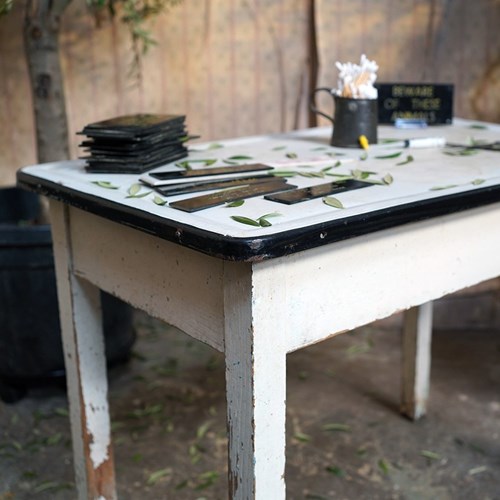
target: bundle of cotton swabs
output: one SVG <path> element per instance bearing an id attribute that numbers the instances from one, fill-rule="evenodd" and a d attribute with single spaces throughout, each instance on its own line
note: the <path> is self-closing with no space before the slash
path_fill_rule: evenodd
<path id="1" fill-rule="evenodd" d="M 336 66 L 339 70 L 339 74 L 337 95 L 348 98 L 371 99 L 376 99 L 378 96 L 377 90 L 373 85 L 377 77 L 378 64 L 374 61 L 370 61 L 364 54 L 361 57 L 359 65 L 350 62 L 344 63 L 336 62 Z"/>

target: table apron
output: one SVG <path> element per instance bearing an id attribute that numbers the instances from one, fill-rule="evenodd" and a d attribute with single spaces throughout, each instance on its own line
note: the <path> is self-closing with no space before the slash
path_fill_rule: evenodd
<path id="1" fill-rule="evenodd" d="M 116 296 L 153 316 L 163 320 L 220 351 L 224 350 L 223 289 L 223 261 L 203 254 L 72 207 L 67 207 L 68 213 L 73 272 L 76 276 L 86 279 L 103 290 Z"/>
<path id="2" fill-rule="evenodd" d="M 286 288 L 286 323 L 280 326 L 286 329 L 287 348 L 289 352 L 339 333 L 353 329 L 409 308 L 440 298 L 445 295 L 500 275 L 500 203 L 475 209 L 405 225 L 260 263 L 255 265 L 257 270 L 281 276 L 282 286 Z M 278 272 L 282 266 L 287 272 Z"/>

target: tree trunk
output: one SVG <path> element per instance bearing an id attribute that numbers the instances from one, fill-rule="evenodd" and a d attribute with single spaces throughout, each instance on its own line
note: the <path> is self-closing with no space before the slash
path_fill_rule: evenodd
<path id="1" fill-rule="evenodd" d="M 24 36 L 26 57 L 29 70 L 32 91 L 36 132 L 37 158 L 40 163 L 69 159 L 68 131 L 62 74 L 59 57 L 59 35 L 61 16 L 71 0 L 28 0 L 25 15 Z"/>

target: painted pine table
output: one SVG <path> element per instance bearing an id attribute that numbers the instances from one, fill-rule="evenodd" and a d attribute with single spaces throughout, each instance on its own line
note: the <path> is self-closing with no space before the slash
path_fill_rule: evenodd
<path id="1" fill-rule="evenodd" d="M 50 206 L 77 483 L 80 499 L 116 499 L 104 350 L 98 289 L 103 289 L 224 353 L 226 362 L 227 417 L 229 433 L 229 498 L 240 499 L 285 499 L 286 353 L 404 310 L 402 410 L 413 419 L 425 413 L 429 373 L 433 299 L 500 275 L 500 153 L 483 150 L 470 154 L 459 149 L 402 149 L 391 143 L 373 146 L 364 160 L 359 150 L 340 150 L 328 146 L 330 129 L 312 129 L 283 135 L 244 138 L 194 146 L 187 160 L 192 168 L 259 161 L 291 174 L 290 182 L 302 188 L 351 175 L 375 183 L 371 187 L 337 194 L 332 206 L 320 198 L 289 206 L 256 197 L 237 207 L 220 206 L 189 214 L 175 209 L 144 186 L 136 189 L 137 175 L 88 174 L 79 160 L 26 167 L 18 172 L 18 184 L 51 198 Z M 400 139 L 439 135 L 454 143 L 499 139 L 500 127 L 457 120 L 452 126 L 412 131 L 380 127 L 379 137 Z M 231 216 L 258 219 L 272 212 L 263 228 L 240 223 Z"/>

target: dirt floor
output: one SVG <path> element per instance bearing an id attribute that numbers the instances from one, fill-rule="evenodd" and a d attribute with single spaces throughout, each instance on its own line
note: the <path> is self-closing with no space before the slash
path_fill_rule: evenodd
<path id="1" fill-rule="evenodd" d="M 397 318 L 360 329 L 288 355 L 287 462 L 287 498 L 291 500 L 351 499 L 466 500 L 500 499 L 500 335 L 491 329 L 443 330 L 434 332 L 431 397 L 428 416 L 415 424 L 398 414 L 400 386 L 400 323 Z M 110 396 L 119 499 L 174 499 L 227 499 L 224 373 L 223 356 L 173 328 L 137 312 L 136 321 L 138 336 L 130 363 L 110 370 Z M 67 405 L 64 389 L 38 388 L 16 404 L 0 404 L 0 499 L 76 499 L 74 482 Z"/>

